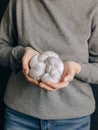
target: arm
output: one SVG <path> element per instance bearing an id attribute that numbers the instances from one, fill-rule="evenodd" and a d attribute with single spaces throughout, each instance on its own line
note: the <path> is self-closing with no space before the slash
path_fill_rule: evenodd
<path id="1" fill-rule="evenodd" d="M 10 0 L 9 4 L 4 15 L 0 25 L 0 65 L 6 66 L 7 67 L 11 67 L 12 71 L 16 71 L 20 69 L 22 69 L 23 72 L 25 76 L 28 81 L 33 83 L 38 84 L 38 81 L 35 80 L 30 77 L 28 73 L 29 73 L 29 61 L 33 55 L 38 54 L 40 53 L 35 50 L 29 47 L 25 47 L 21 46 L 18 45 L 18 36 L 17 32 L 16 17 L 16 9 L 15 11 L 16 7 L 15 0 Z"/>
<path id="2" fill-rule="evenodd" d="M 5 13 L 0 25 L 0 65 L 7 66 L 7 67 L 11 67 L 12 70 L 16 70 L 21 68 L 21 60 L 24 53 L 24 47 L 20 46 L 17 46 L 18 40 L 17 33 L 15 17 L 15 2 L 14 0 L 10 0 L 10 1 Z"/>
<path id="3" fill-rule="evenodd" d="M 98 8 L 97 8 L 93 16 L 92 21 L 91 36 L 88 41 L 89 58 L 89 63 L 78 63 L 71 61 L 65 62 L 65 69 L 67 66 L 67 71 L 64 72 L 63 79 L 60 83 L 56 84 L 48 82 L 46 86 L 46 84 L 40 83 L 40 86 L 43 88 L 50 90 L 50 89 L 47 88 L 49 87 L 53 88 L 52 89 L 51 91 L 54 91 L 58 89 L 66 87 L 70 82 L 71 81 L 72 81 L 74 77 L 79 80 L 85 82 L 92 84 L 98 84 Z M 48 84 L 48 87 L 47 86 Z"/>
<path id="4" fill-rule="evenodd" d="M 98 8 L 97 8 L 95 13 L 94 14 L 92 21 L 92 29 L 91 36 L 88 42 L 89 56 L 89 63 L 79 63 L 81 66 L 81 72 L 76 75 L 75 77 L 80 80 L 86 82 L 93 84 L 98 84 Z"/>

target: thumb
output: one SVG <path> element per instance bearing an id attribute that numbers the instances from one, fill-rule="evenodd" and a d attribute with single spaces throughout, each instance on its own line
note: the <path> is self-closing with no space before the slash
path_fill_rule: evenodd
<path id="1" fill-rule="evenodd" d="M 75 71 L 73 70 L 69 70 L 68 74 L 64 77 L 64 81 L 72 81 L 74 77 L 75 73 Z"/>
<path id="2" fill-rule="evenodd" d="M 26 74 L 30 73 L 29 72 L 29 61 L 24 57 L 23 56 L 22 62 L 23 72 Z"/>

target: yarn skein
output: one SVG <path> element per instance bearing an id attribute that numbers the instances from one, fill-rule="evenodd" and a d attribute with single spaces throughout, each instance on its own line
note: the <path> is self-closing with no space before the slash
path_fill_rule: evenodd
<path id="1" fill-rule="evenodd" d="M 61 79 L 64 69 L 64 65 L 63 62 L 58 55 L 58 54 L 52 51 L 47 51 L 43 52 L 43 53 L 39 55 L 35 55 L 31 58 L 30 63 L 30 71 L 29 73 L 31 77 L 39 81 L 41 81 L 45 83 L 45 82 L 50 81 L 56 83 L 58 83 Z"/>

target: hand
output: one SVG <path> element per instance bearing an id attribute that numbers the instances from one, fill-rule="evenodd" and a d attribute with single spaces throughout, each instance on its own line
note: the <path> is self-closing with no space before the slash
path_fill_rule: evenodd
<path id="1" fill-rule="evenodd" d="M 75 75 L 76 74 L 77 74 L 81 71 L 81 67 L 79 63 L 71 61 L 68 61 L 64 62 L 64 71 L 62 76 L 62 80 L 65 81 L 72 81 Z"/>
<path id="2" fill-rule="evenodd" d="M 25 50 L 24 56 L 23 56 L 22 60 L 22 64 L 23 72 L 26 78 L 29 82 L 34 83 L 37 85 L 38 85 L 38 81 L 30 77 L 29 72 L 29 64 L 30 60 L 32 57 L 33 56 L 37 54 L 38 56 L 39 54 L 40 53 L 36 51 L 29 47 L 28 46 Z"/>
<path id="3" fill-rule="evenodd" d="M 64 70 L 61 81 L 59 83 L 47 82 L 46 84 L 41 82 L 39 83 L 40 87 L 41 87 L 47 90 L 54 91 L 58 90 L 59 89 L 67 87 L 70 82 L 74 79 L 75 74 L 77 74 L 81 71 L 81 67 L 78 63 L 70 61 L 66 61 L 68 62 L 64 62 Z"/>

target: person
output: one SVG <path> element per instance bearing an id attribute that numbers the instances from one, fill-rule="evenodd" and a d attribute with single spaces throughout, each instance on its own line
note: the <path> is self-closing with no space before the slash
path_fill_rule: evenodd
<path id="1" fill-rule="evenodd" d="M 9 4 L 3 17 L 0 27 L 0 64 L 11 68 L 12 72 L 8 82 L 7 87 L 5 94 L 4 101 L 6 105 L 5 120 L 5 130 L 70 130 L 90 130 L 90 115 L 94 112 L 95 108 L 95 102 L 92 90 L 90 84 L 98 84 L 98 0 L 77 0 L 73 1 L 67 0 L 28 0 L 10 0 Z M 56 52 L 60 57 L 64 64 L 64 70 L 61 81 L 59 83 L 47 82 L 46 83 L 40 82 L 34 79 L 29 76 L 29 63 L 32 56 L 41 54 L 43 52 L 48 50 Z"/>

